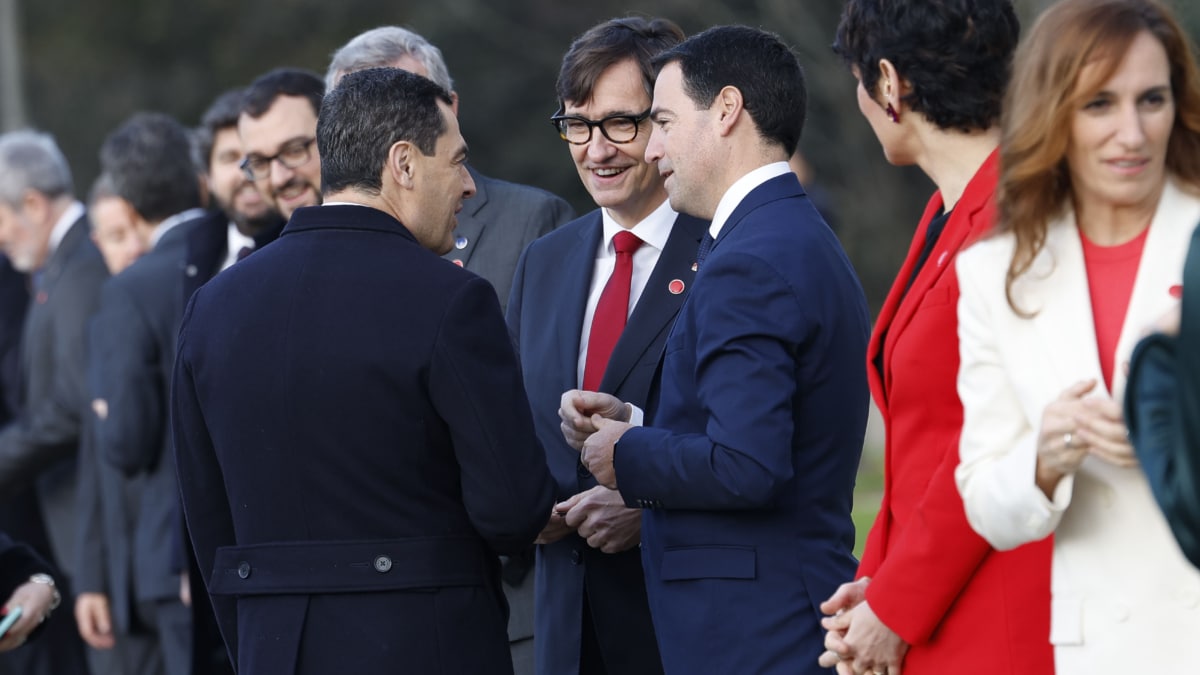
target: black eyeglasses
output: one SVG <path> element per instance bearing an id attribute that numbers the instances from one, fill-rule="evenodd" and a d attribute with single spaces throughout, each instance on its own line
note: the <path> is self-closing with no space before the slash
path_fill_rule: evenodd
<path id="1" fill-rule="evenodd" d="M 285 143 L 275 155 L 269 156 L 249 155 L 241 162 L 240 167 L 250 180 L 258 180 L 267 178 L 270 174 L 271 163 L 277 160 L 285 167 L 289 169 L 295 169 L 307 163 L 311 158 L 311 147 L 316 140 L 312 137 L 295 139 Z"/>
<path id="2" fill-rule="evenodd" d="M 593 128 L 598 127 L 605 138 L 616 144 L 629 143 L 636 138 L 642 122 L 648 118 L 651 112 L 649 108 L 637 115 L 614 114 L 595 121 L 576 115 L 556 114 L 549 119 L 557 130 L 561 138 L 571 144 L 582 145 L 589 143 L 592 138 Z"/>

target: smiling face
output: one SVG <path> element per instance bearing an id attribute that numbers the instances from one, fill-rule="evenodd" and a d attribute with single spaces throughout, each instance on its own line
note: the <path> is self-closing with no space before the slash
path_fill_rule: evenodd
<path id="1" fill-rule="evenodd" d="M 315 138 L 317 126 L 317 116 L 308 99 L 300 96 L 279 96 L 262 116 L 256 118 L 244 113 L 239 118 L 238 131 L 245 155 L 263 158 L 277 156 L 284 150 Z M 308 160 L 290 169 L 277 159 L 270 161 L 267 175 L 255 181 L 257 189 L 285 218 L 289 218 L 297 208 L 321 204 L 320 156 L 316 145 L 313 141 L 308 148 Z"/>
<path id="2" fill-rule="evenodd" d="M 1167 54 L 1161 43 L 1148 32 L 1142 32 L 1133 41 L 1114 72 L 1095 94 L 1084 100 L 1081 107 L 1073 114 L 1070 139 L 1066 157 L 1075 202 L 1081 212 L 1097 207 L 1154 209 L 1166 180 L 1166 154 L 1175 116 Z M 1088 69 L 1103 67 L 1100 63 L 1085 66 L 1079 80 L 1088 83 Z"/>
<path id="3" fill-rule="evenodd" d="M 663 67 L 656 80 L 652 115 L 653 130 L 646 149 L 646 159 L 657 164 L 657 170 L 665 179 L 665 185 L 673 210 L 704 219 L 712 219 L 723 190 L 715 190 L 712 179 L 714 166 L 713 150 L 718 144 L 710 110 L 698 108 L 684 90 L 682 71 L 678 63 L 672 62 Z"/>
<path id="4" fill-rule="evenodd" d="M 466 165 L 467 145 L 461 134 L 457 120 L 450 106 L 439 101 L 438 106 L 443 118 L 444 132 L 438 137 L 433 155 L 424 155 L 415 147 L 415 178 L 417 182 L 415 196 L 418 209 L 410 221 L 405 223 L 421 245 L 439 254 L 447 253 L 453 248 L 454 240 L 453 232 L 457 224 L 456 214 L 462 209 L 464 200 L 475 194 L 475 185 Z"/>
<path id="5" fill-rule="evenodd" d="M 217 131 L 214 135 L 209 167 L 208 180 L 212 195 L 225 214 L 237 223 L 253 222 L 266 217 L 272 208 L 240 167 L 240 163 L 244 155 L 236 127 L 226 127 Z"/>
<path id="6" fill-rule="evenodd" d="M 618 144 L 608 140 L 598 127 L 592 130 L 591 140 L 584 145 L 568 145 L 582 182 L 597 205 L 606 208 L 618 223 L 628 229 L 650 215 L 667 197 L 656 168 L 645 159 L 646 145 L 649 139 L 649 121 L 642 121 L 634 141 Z M 645 90 L 640 69 L 634 60 L 630 59 L 616 64 L 605 70 L 596 81 L 590 101 L 582 102 L 566 101 L 563 113 L 598 121 L 607 116 L 619 114 L 637 116 L 650 107 L 650 98 Z"/>

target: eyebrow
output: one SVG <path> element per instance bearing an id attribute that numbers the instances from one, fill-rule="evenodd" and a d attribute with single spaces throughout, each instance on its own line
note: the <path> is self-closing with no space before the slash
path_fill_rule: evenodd
<path id="1" fill-rule="evenodd" d="M 308 140 L 309 136 L 299 135 L 286 140 L 278 145 L 275 150 L 276 153 L 280 152 L 283 148 L 291 144 Z M 247 156 L 256 157 L 254 156 L 261 157 L 265 156 L 264 153 L 255 151 L 246 153 Z"/>
<path id="2" fill-rule="evenodd" d="M 669 115 L 671 114 L 671 110 L 667 108 L 657 107 L 656 108 L 652 108 L 649 116 L 652 121 L 657 122 L 661 115 L 665 114 Z"/>

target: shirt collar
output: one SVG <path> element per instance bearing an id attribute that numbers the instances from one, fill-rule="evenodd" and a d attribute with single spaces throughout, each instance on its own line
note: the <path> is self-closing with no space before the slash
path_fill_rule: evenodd
<path id="1" fill-rule="evenodd" d="M 78 201 L 73 201 L 66 209 L 52 228 L 48 242 L 48 251 L 51 253 L 56 250 L 72 226 L 78 219 L 84 215 L 85 209 L 84 205 Z"/>
<path id="2" fill-rule="evenodd" d="M 241 233 L 234 222 L 228 223 L 227 240 L 227 250 L 233 254 L 235 254 L 243 248 L 255 248 L 255 243 L 254 239 Z"/>
<path id="3" fill-rule="evenodd" d="M 670 206 L 669 200 L 664 200 L 662 204 L 646 217 L 629 230 L 638 236 L 643 242 L 661 251 L 665 246 L 676 218 L 677 214 Z M 602 209 L 603 237 L 602 243 L 604 251 L 611 254 L 613 250 L 612 243 L 613 239 L 618 232 L 626 229 L 619 225 L 606 209 Z"/>
<path id="4" fill-rule="evenodd" d="M 193 208 L 173 215 L 161 221 L 155 229 L 150 239 L 150 248 L 154 248 L 168 231 L 181 224 L 190 220 L 205 216 L 205 211 L 200 208 Z"/>
<path id="5" fill-rule="evenodd" d="M 755 189 L 769 180 L 789 172 L 790 168 L 787 162 L 780 161 L 765 165 L 751 171 L 731 185 L 722 197 L 714 213 L 709 230 L 712 237 L 716 239 L 728 219 L 739 204 Z"/>

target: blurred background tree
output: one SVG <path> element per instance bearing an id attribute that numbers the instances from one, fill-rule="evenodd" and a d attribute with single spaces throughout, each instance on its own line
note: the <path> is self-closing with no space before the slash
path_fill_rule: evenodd
<path id="1" fill-rule="evenodd" d="M 401 24 L 420 32 L 443 50 L 461 99 L 460 114 L 474 164 L 490 175 L 543 187 L 567 198 L 582 213 L 592 208 L 563 146 L 546 120 L 556 107 L 553 86 L 561 56 L 574 37 L 602 19 L 633 13 L 672 18 L 690 34 L 719 23 L 745 23 L 777 32 L 794 46 L 808 74 L 811 106 L 801 146 L 813 169 L 812 183 L 826 193 L 841 238 L 860 275 L 872 306 L 877 309 L 901 260 L 931 186 L 918 170 L 889 167 L 856 107 L 853 78 L 829 49 L 842 5 L 836 0 L 644 0 L 635 7 L 613 0 L 571 3 L 548 0 L 446 0 L 405 4 L 372 0 L 103 0 L 85 3 L 68 0 L 0 0 L 0 124 L 5 130 L 28 125 L 54 132 L 73 166 L 81 194 L 97 172 L 97 148 L 107 132 L 136 110 L 160 110 L 193 125 L 210 101 L 225 88 L 244 85 L 268 69 L 283 65 L 306 67 L 323 74 L 331 52 L 362 30 L 385 24 Z M 1048 0 L 1016 0 L 1025 26 Z M 1195 28 L 1200 17 L 1196 3 L 1177 3 L 1180 14 Z"/>

